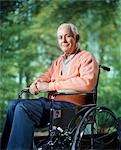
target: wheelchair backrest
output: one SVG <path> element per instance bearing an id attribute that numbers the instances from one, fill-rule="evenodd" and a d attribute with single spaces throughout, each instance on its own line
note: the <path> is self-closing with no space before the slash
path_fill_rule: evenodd
<path id="1" fill-rule="evenodd" d="M 106 71 L 110 71 L 110 68 L 106 66 L 102 65 L 99 65 L 99 70 L 97 80 L 96 85 L 92 93 L 92 95 L 90 95 L 90 102 L 92 98 L 92 103 L 95 104 L 97 103 L 97 92 L 99 80 L 101 68 L 102 69 Z M 91 98 L 91 96 L 92 96 L 92 97 Z"/>

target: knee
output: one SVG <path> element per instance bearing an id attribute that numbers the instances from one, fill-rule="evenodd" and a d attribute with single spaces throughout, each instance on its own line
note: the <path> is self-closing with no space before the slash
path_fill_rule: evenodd
<path id="1" fill-rule="evenodd" d="M 13 101 L 11 101 L 8 106 L 8 112 L 12 112 L 11 111 L 13 112 L 14 111 L 17 104 L 17 101 L 15 100 Z"/>
<path id="2" fill-rule="evenodd" d="M 18 103 L 15 108 L 14 115 L 14 119 L 16 120 L 20 120 L 18 121 L 22 120 L 24 122 L 28 121 L 26 120 L 31 120 L 29 119 L 33 116 L 31 116 L 31 112 L 26 105 L 26 101 L 22 101 Z"/>
<path id="3" fill-rule="evenodd" d="M 14 114 L 15 109 L 18 102 L 17 100 L 14 100 L 10 102 L 9 103 L 7 111 L 7 118 L 10 119 L 8 120 L 12 122 Z"/>
<path id="4" fill-rule="evenodd" d="M 20 113 L 24 112 L 24 113 L 28 112 L 28 101 L 24 100 L 26 101 L 21 101 L 16 105 L 15 109 L 15 113 L 19 113 L 22 112 Z"/>
<path id="5" fill-rule="evenodd" d="M 15 111 L 19 111 L 24 109 L 24 103 L 22 101 L 20 102 L 16 105 Z"/>

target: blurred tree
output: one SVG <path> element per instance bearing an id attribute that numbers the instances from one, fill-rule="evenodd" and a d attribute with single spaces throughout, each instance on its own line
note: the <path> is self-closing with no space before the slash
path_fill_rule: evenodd
<path id="1" fill-rule="evenodd" d="M 59 24 L 66 22 L 71 22 L 75 24 L 78 28 L 80 32 L 81 38 L 81 48 L 89 50 L 94 54 L 100 64 L 105 64 L 111 68 L 110 73 L 101 72 L 101 75 L 99 89 L 99 104 L 103 104 L 110 107 L 113 110 L 119 115 L 121 114 L 121 109 L 119 104 L 121 104 L 121 100 L 120 95 L 121 95 L 120 86 L 121 80 L 120 76 L 121 72 L 121 63 L 120 59 L 121 55 L 121 45 L 120 41 L 121 37 L 121 1 L 117 0 L 105 0 L 101 1 L 93 0 L 89 0 L 85 1 L 81 0 L 60 0 L 62 1 L 54 0 L 23 0 L 17 0 L 13 1 L 1 1 L 0 19 L 1 23 L 0 30 L 1 35 L 0 42 L 0 76 L 1 80 L 0 87 L 0 112 L 2 112 L 2 116 L 0 116 L 2 124 L 5 114 L 6 107 L 8 104 L 8 100 L 18 97 L 17 96 L 18 91 L 24 87 L 29 85 L 37 76 L 46 70 L 51 63 L 61 52 L 58 50 L 56 38 L 56 30 Z"/>

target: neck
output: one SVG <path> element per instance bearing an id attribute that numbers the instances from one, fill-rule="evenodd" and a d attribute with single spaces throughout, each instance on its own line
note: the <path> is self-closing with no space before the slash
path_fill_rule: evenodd
<path id="1" fill-rule="evenodd" d="M 73 53 L 66 53 L 64 54 L 67 59 L 70 55 L 75 54 L 78 52 L 79 48 L 76 48 Z"/>

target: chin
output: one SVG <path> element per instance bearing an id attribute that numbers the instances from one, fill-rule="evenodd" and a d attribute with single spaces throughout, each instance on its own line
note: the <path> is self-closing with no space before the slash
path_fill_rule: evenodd
<path id="1" fill-rule="evenodd" d="M 69 51 L 67 50 L 63 50 L 63 51 L 66 55 Z"/>
<path id="2" fill-rule="evenodd" d="M 69 48 L 62 48 L 62 51 L 66 53 L 67 52 L 69 51 Z"/>

